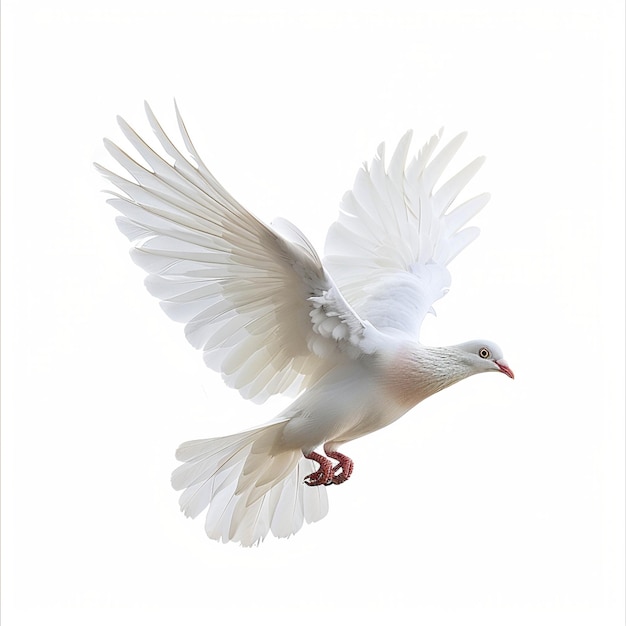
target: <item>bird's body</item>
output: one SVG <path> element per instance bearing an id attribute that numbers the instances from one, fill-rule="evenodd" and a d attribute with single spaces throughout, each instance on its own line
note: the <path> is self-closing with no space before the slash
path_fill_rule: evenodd
<path id="1" fill-rule="evenodd" d="M 347 363 L 334 368 L 309 390 L 294 401 L 282 414 L 291 420 L 285 427 L 284 437 L 286 445 L 299 447 L 308 452 L 326 443 L 339 445 L 383 428 L 401 417 L 410 407 L 394 390 L 394 381 L 389 378 L 391 372 L 385 368 L 386 356 L 377 354 L 368 356 L 355 363 Z"/>
<path id="2" fill-rule="evenodd" d="M 457 136 L 433 158 L 439 136 L 432 139 L 405 169 L 410 133 L 403 138 L 385 170 L 383 147 L 370 168 L 359 171 L 353 191 L 345 195 L 339 219 L 330 229 L 323 263 L 307 239 L 291 223 L 280 219 L 267 226 L 255 218 L 227 193 L 200 160 L 179 117 L 179 126 L 186 146 L 196 164 L 187 161 L 162 130 L 148 107 L 150 123 L 164 150 L 175 160 L 172 165 L 153 151 L 121 120 L 122 130 L 151 168 L 140 165 L 108 141 L 107 149 L 137 182 L 132 182 L 99 168 L 125 194 L 109 200 L 124 216 L 117 223 L 134 244 L 133 259 L 148 271 L 147 285 L 173 319 L 186 323 L 187 340 L 204 352 L 205 361 L 244 396 L 259 402 L 276 393 L 297 393 L 296 399 L 267 425 L 230 436 L 182 443 L 176 455 L 184 463 L 172 474 L 173 487 L 184 490 L 180 502 L 184 513 L 194 517 L 208 507 L 205 528 L 210 537 L 252 546 L 267 535 L 290 536 L 306 522 L 318 521 L 328 510 L 326 487 L 350 479 L 353 462 L 338 450 L 339 446 L 389 425 L 427 397 L 473 374 L 495 370 L 514 377 L 496 344 L 477 340 L 449 347 L 427 347 L 419 343 L 420 322 L 449 286 L 448 262 L 478 234 L 475 228 L 460 229 L 487 202 L 485 193 L 447 210 L 483 161 L 478 158 L 434 192 L 434 185 L 465 137 Z"/>
<path id="3" fill-rule="evenodd" d="M 456 351 L 452 348 L 436 348 L 391 341 L 373 355 L 367 355 L 355 362 L 351 361 L 338 365 L 326 374 L 321 380 L 294 401 L 280 416 L 290 418 L 283 435 L 286 446 L 301 448 L 308 452 L 324 444 L 339 445 L 374 432 L 394 422 L 417 404 L 429 396 L 470 375 L 469 368 L 454 358 Z"/>

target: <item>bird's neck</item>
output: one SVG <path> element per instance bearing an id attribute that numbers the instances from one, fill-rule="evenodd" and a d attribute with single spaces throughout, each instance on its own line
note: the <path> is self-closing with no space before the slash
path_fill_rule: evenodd
<path id="1" fill-rule="evenodd" d="M 396 401 L 403 406 L 410 408 L 430 396 L 469 376 L 473 373 L 462 352 L 453 346 L 445 347 L 429 347 L 416 345 L 409 348 L 402 348 L 392 356 L 386 367 L 385 386 Z"/>

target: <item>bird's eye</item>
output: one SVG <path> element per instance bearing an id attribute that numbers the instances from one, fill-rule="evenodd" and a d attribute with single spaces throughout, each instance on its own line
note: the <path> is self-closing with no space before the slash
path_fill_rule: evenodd
<path id="1" fill-rule="evenodd" d="M 489 357 L 490 355 L 490 351 L 486 348 L 484 347 L 480 349 L 478 353 L 481 358 L 485 359 Z"/>

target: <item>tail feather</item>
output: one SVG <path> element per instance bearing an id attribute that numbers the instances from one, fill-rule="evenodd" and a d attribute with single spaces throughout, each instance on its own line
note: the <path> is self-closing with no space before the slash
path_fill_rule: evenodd
<path id="1" fill-rule="evenodd" d="M 260 543 L 269 532 L 278 537 L 287 537 L 299 530 L 305 521 L 311 523 L 320 520 L 329 511 L 325 487 L 311 487 L 304 484 L 304 476 L 316 470 L 313 462 L 304 458 L 300 450 L 279 450 L 277 446 L 286 422 L 281 421 L 259 428 L 219 438 L 186 442 L 178 448 L 176 458 L 185 462 L 172 473 L 172 486 L 178 490 L 183 490 L 179 503 L 185 515 L 194 518 L 208 507 L 205 529 L 209 537 L 224 542 L 235 541 L 247 546 Z"/>

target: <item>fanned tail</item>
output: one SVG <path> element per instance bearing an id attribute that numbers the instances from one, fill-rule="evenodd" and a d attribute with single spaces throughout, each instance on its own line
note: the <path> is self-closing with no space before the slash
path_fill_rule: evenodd
<path id="1" fill-rule="evenodd" d="M 205 527 L 208 537 L 224 542 L 235 541 L 244 546 L 259 544 L 269 532 L 278 537 L 287 537 L 298 531 L 305 521 L 310 524 L 323 518 L 329 510 L 325 487 L 311 487 L 304 484 L 304 477 L 317 469 L 313 462 L 303 457 L 301 450 L 278 450 L 278 445 L 286 421 L 280 421 L 255 429 L 219 438 L 191 441 L 181 444 L 176 454 L 177 459 L 185 462 L 172 473 L 172 485 L 177 490 L 184 490 L 180 498 L 181 510 L 189 517 L 195 517 L 208 507 Z"/>

